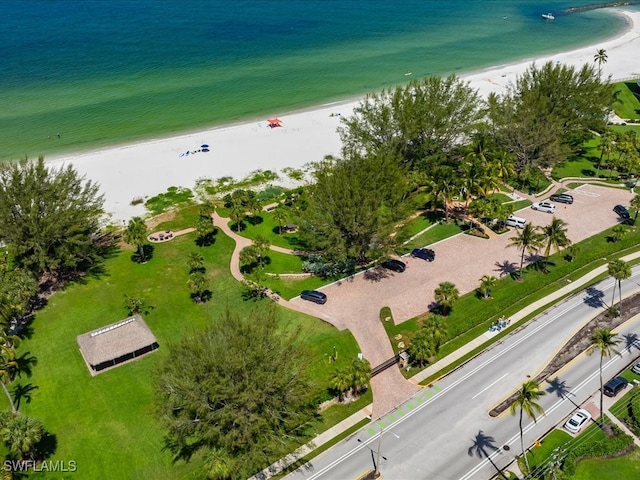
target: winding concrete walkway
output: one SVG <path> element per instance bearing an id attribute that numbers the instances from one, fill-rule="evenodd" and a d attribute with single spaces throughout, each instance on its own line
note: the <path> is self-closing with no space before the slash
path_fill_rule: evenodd
<path id="1" fill-rule="evenodd" d="M 290 302 L 273 293 L 270 297 L 284 307 L 322 319 L 340 330 L 349 329 L 356 339 L 363 355 L 374 367 L 395 355 L 383 326 L 379 319 L 379 308 L 375 307 L 369 311 L 358 312 L 358 321 L 349 318 L 348 323 L 338 308 L 333 314 L 313 307 L 316 305 L 308 302 Z M 374 401 L 370 413 L 374 418 L 381 415 L 399 405 L 420 388 L 405 379 L 398 368 L 390 368 L 372 378 L 371 385 Z M 229 219 L 222 217 L 215 211 L 211 216 L 215 226 L 221 229 L 223 233 L 235 241 L 235 247 L 231 257 L 230 270 L 235 279 L 242 282 L 244 278 L 240 271 L 239 256 L 242 249 L 252 244 L 251 240 L 239 235 L 228 226 Z M 272 250 L 287 253 L 294 253 L 293 251 L 279 247 L 270 246 Z"/>

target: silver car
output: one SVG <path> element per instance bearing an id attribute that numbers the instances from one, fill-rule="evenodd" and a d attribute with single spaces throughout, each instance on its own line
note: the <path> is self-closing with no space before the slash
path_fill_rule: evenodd
<path id="1" fill-rule="evenodd" d="M 592 417 L 588 411 L 584 409 L 580 409 L 575 412 L 573 416 L 565 423 L 564 428 L 569 431 L 573 433 L 578 433 L 586 424 Z"/>
<path id="2" fill-rule="evenodd" d="M 531 207 L 532 209 L 537 210 L 548 213 L 554 213 L 556 208 L 555 204 L 553 204 L 545 201 L 541 202 L 533 203 Z"/>

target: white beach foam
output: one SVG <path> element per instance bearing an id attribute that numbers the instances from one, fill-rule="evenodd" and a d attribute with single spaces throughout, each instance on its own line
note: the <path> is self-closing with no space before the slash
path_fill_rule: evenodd
<path id="1" fill-rule="evenodd" d="M 137 197 L 150 197 L 163 192 L 170 186 L 193 187 L 197 179 L 204 178 L 216 179 L 227 175 L 239 179 L 258 169 L 278 171 L 285 167 L 299 168 L 311 162 L 321 161 L 328 154 L 339 154 L 341 143 L 335 128 L 340 124 L 340 116 L 330 114 L 350 115 L 358 101 L 326 105 L 312 110 L 279 116 L 284 126 L 272 129 L 267 126 L 266 120 L 218 128 L 164 139 L 152 140 L 85 153 L 63 156 L 50 160 L 54 166 L 70 162 L 81 174 L 99 183 L 105 196 L 105 208 L 115 224 L 146 212 L 142 205 L 132 206 L 131 201 Z M 593 57 L 598 49 L 605 49 L 609 60 L 601 66 L 603 76 L 611 75 L 614 80 L 640 77 L 640 12 L 619 12 L 627 17 L 631 27 L 620 36 L 598 44 L 572 51 L 535 59 L 538 66 L 548 61 L 578 66 L 588 63 L 593 64 Z M 493 92 L 499 93 L 531 64 L 532 60 L 490 69 L 462 77 L 483 95 Z M 202 144 L 208 144 L 211 151 L 185 155 L 187 151 L 192 152 L 200 149 Z"/>

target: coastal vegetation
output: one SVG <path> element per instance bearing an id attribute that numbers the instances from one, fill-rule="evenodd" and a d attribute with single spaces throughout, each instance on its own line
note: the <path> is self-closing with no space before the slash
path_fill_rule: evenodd
<path id="1" fill-rule="evenodd" d="M 82 279 L 48 300 L 48 305 L 29 319 L 37 333 L 21 346 L 23 354 L 34 351 L 48 371 L 34 370 L 31 386 L 38 386 L 25 410 L 45 419 L 58 436 L 60 453 L 90 462 L 92 452 L 137 440 L 125 455 L 138 477 L 167 478 L 204 468 L 221 476 L 249 475 L 294 448 L 322 424 L 317 406 L 334 393 L 361 393 L 369 378 L 370 364 L 354 359 L 358 349 L 350 334 L 255 298 L 257 305 L 242 301 L 244 290 L 227 272 L 232 248 L 229 238 L 215 233 L 210 204 L 185 208 L 186 225 L 173 219 L 172 228 L 196 225 L 196 234 L 155 246 L 153 261 L 136 266 L 126 259 L 132 252 L 100 233 L 98 221 L 102 200 L 93 184 L 80 180 L 74 170 L 48 171 L 41 161 L 8 166 L 0 174 L 0 187 L 11 193 L 7 206 L 34 214 L 22 235 L 0 233 L 9 248 L 3 264 L 3 277 L 21 281 L 21 288 L 1 286 L 2 313 L 10 323 L 33 312 L 31 303 L 42 278 Z M 397 249 L 403 239 L 395 234 L 418 209 L 438 213 L 434 218 L 450 227 L 456 211 L 485 200 L 475 206 L 486 225 L 508 214 L 501 201 L 491 201 L 491 194 L 511 182 L 527 188 L 541 187 L 542 168 L 555 166 L 570 152 L 578 152 L 593 131 L 604 132 L 603 112 L 612 105 L 614 91 L 588 67 L 578 70 L 548 64 L 539 69 L 532 67 L 504 97 L 491 97 L 486 105 L 469 86 L 454 77 L 432 78 L 367 98 L 343 124 L 344 148 L 340 157 L 330 157 L 313 168 L 313 184 L 291 195 L 264 220 L 263 201 L 250 189 L 235 189 L 222 201 L 236 231 L 253 235 L 254 244 L 240 256 L 250 281 L 262 288 L 268 268 L 277 274 L 284 270 L 268 263 L 278 256 L 269 250 L 272 239 L 282 239 L 286 219 L 300 224 L 296 245 L 313 251 L 306 259 L 307 267 L 323 274 L 305 281 L 318 282 L 379 260 Z M 490 302 L 475 298 L 474 315 L 451 282 L 442 282 L 436 295 L 446 318 L 431 314 L 414 331 L 420 363 L 424 364 L 449 351 L 498 313 L 515 307 L 524 293 L 538 290 L 608 252 L 617 252 L 637 241 L 636 232 L 616 242 L 587 249 L 570 264 L 559 262 L 546 274 L 531 271 L 525 288 L 513 281 L 482 281 L 495 299 Z M 154 305 L 145 315 L 162 348 L 152 356 L 89 380 L 73 337 L 118 319 L 123 296 L 132 294 Z M 55 225 L 40 223 L 36 193 L 50 199 L 43 212 L 58 219 L 72 236 L 56 237 Z M 560 222 L 547 232 L 545 257 L 567 244 Z M 142 227 L 136 226 L 124 238 L 138 251 L 143 242 Z M 157 204 L 191 202 L 190 193 L 168 191 L 181 197 L 158 199 Z M 14 243 L 35 233 L 37 255 Z M 88 475 L 108 469 L 112 477 L 118 477 L 118 466 L 98 464 Z M 552 104 L 547 97 L 562 92 L 569 98 Z M 160 421 L 152 417 L 148 406 L 156 403 Z M 100 404 L 111 413 L 104 418 L 93 406 Z M 59 217 L 55 206 L 76 208 Z M 78 411 L 84 414 L 71 429 L 68 417 L 78 418 Z M 82 275 L 98 265 L 102 268 L 93 276 Z M 84 431 L 81 439 L 72 438 L 77 427 Z M 269 225 L 265 236 L 258 231 L 261 224 Z M 3 227 L 16 220 L 5 214 Z M 590 88 L 577 90 L 580 81 Z M 566 92 L 558 85 L 568 81 Z M 304 338 L 292 332 L 306 331 Z"/>

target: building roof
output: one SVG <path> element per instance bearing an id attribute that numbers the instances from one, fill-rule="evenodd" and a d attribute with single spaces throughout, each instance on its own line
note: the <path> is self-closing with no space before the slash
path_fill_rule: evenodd
<path id="1" fill-rule="evenodd" d="M 153 344 L 158 341 L 139 314 L 126 319 L 78 336 L 77 341 L 79 346 L 86 361 L 93 366 L 99 365 L 104 362 L 110 361 Z"/>

